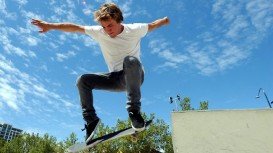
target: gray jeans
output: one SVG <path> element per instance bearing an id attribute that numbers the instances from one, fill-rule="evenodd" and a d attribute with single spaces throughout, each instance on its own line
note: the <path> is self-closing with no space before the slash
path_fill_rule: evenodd
<path id="1" fill-rule="evenodd" d="M 95 109 L 93 105 L 93 96 L 92 91 L 93 89 L 113 91 L 121 92 L 122 91 L 127 91 L 127 100 L 128 98 L 126 109 L 127 107 L 127 111 L 140 111 L 141 104 L 140 100 L 141 98 L 141 94 L 140 87 L 144 80 L 144 73 L 140 61 L 136 58 L 132 56 L 128 56 L 124 58 L 123 65 L 123 70 L 115 72 L 96 74 L 85 74 L 80 76 L 77 81 L 77 87 L 78 87 L 84 120 L 88 123 L 90 123 L 94 120 L 98 118 Z"/>

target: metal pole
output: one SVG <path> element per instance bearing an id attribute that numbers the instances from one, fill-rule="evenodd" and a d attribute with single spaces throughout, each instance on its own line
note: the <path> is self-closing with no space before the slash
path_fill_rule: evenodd
<path id="1" fill-rule="evenodd" d="M 258 92 L 258 96 L 257 94 L 256 98 L 260 98 L 260 96 L 259 96 L 261 91 L 262 91 L 267 101 L 270 108 L 272 108 L 271 103 L 273 103 L 273 100 L 270 104 L 270 102 L 267 95 L 263 89 L 261 87 Z"/>
<path id="2" fill-rule="evenodd" d="M 268 98 L 264 90 L 263 91 L 263 92 L 265 96 L 267 101 L 270 108 L 272 108 L 272 107 Z"/>

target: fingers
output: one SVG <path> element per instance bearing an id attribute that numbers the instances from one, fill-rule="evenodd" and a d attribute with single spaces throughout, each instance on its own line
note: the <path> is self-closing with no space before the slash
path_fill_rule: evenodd
<path id="1" fill-rule="evenodd" d="M 38 19 L 32 19 L 31 23 L 34 25 L 41 25 L 46 24 L 46 22 Z"/>
<path id="2" fill-rule="evenodd" d="M 32 21 L 35 22 L 42 22 L 42 20 L 37 19 L 33 19 L 32 17 Z"/>
<path id="3" fill-rule="evenodd" d="M 39 21 L 36 19 L 32 19 L 31 22 L 33 24 L 37 23 Z"/>
<path id="4" fill-rule="evenodd" d="M 44 33 L 48 31 L 46 27 L 45 28 L 45 24 L 44 21 L 37 19 L 33 19 L 31 20 L 31 24 L 32 24 L 40 28 L 41 29 L 37 32 L 41 33 Z"/>
<path id="5" fill-rule="evenodd" d="M 31 23 L 34 25 L 37 25 L 43 21 L 36 19 L 32 19 Z"/>
<path id="6" fill-rule="evenodd" d="M 169 18 L 166 16 L 165 18 L 164 16 L 165 22 L 165 24 L 169 24 L 170 22 Z"/>

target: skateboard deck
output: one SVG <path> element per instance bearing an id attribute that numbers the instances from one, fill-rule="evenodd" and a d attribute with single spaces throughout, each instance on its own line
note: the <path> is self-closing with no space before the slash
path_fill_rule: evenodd
<path id="1" fill-rule="evenodd" d="M 113 140 L 117 138 L 123 137 L 128 135 L 132 135 L 135 138 L 138 133 L 143 132 L 141 131 L 136 131 L 131 127 L 129 127 L 127 128 L 113 132 L 97 138 L 92 139 L 87 145 L 85 142 L 79 143 L 77 143 L 69 147 L 66 151 L 66 152 L 71 153 L 79 152 L 80 151 L 91 148 L 101 143 L 108 141 Z M 144 131 L 148 128 L 151 123 L 152 123 L 153 119 L 152 119 L 145 122 L 145 130 L 142 130 Z"/>

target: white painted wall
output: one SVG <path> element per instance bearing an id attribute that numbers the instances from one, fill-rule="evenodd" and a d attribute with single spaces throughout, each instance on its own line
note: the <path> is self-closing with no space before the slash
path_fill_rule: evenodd
<path id="1" fill-rule="evenodd" d="M 224 110 L 202 111 L 196 111 L 174 112 L 172 114 L 172 122 L 173 136 L 172 136 L 175 153 L 273 153 L 273 109 L 257 109 L 253 110 Z"/>

